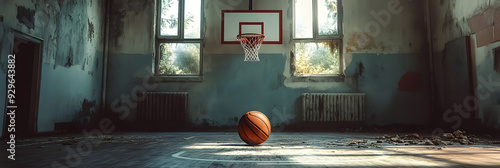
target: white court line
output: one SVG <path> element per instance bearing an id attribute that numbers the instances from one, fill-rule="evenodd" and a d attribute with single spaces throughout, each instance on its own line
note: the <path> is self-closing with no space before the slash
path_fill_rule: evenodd
<path id="1" fill-rule="evenodd" d="M 197 136 L 190 136 L 192 137 L 185 138 L 183 139 L 187 140 L 191 139 Z"/>
<path id="2" fill-rule="evenodd" d="M 344 164 L 346 163 L 341 163 L 337 160 L 318 162 L 319 161 L 258 161 L 238 160 L 225 160 L 211 159 L 193 158 L 182 156 L 181 155 L 187 152 L 185 151 L 181 151 L 172 155 L 172 157 L 180 159 L 211 162 L 230 162 L 251 163 L 257 163 L 257 165 L 283 165 L 304 164 L 329 164 L 329 165 L 333 164 L 338 165 Z M 368 152 L 380 155 L 380 157 L 370 159 L 354 160 L 355 161 L 376 160 L 380 159 L 384 159 L 390 157 L 387 155 L 381 154 L 380 152 L 370 151 L 368 151 Z M 345 160 L 350 162 L 354 161 L 352 160 Z"/>
<path id="3" fill-rule="evenodd" d="M 283 162 L 277 161 L 274 163 L 257 163 L 257 165 L 295 165 L 299 164 L 301 165 L 305 164 L 306 165 L 315 165 L 319 164 L 328 165 L 342 165 L 346 163 L 340 163 L 344 160 L 341 161 L 337 160 L 330 160 L 328 161 L 303 161 L 287 162 Z M 384 159 L 390 157 L 387 155 L 381 154 L 381 152 L 370 151 L 366 151 L 375 154 L 380 155 L 380 157 L 376 158 L 367 159 L 355 160 L 345 160 L 346 161 L 350 162 L 357 161 L 357 162 L 361 161 L 372 160 L 376 159 L 377 160 Z"/>
<path id="4" fill-rule="evenodd" d="M 187 151 L 180 151 L 180 152 L 173 154 L 172 157 L 181 159 L 192 160 L 200 161 L 217 162 L 236 162 L 253 163 L 259 163 L 266 162 L 270 163 L 283 162 L 298 162 L 296 161 L 256 161 L 238 160 L 226 160 L 208 159 L 192 158 L 181 156 L 179 156 L 183 154 Z"/>

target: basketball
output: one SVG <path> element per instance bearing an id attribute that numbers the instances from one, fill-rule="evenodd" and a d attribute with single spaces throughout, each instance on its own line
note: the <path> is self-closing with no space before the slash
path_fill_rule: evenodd
<path id="1" fill-rule="evenodd" d="M 249 145 L 257 145 L 262 143 L 265 142 L 268 138 L 271 132 L 271 127 L 270 123 L 268 119 L 263 113 L 256 111 L 252 111 L 245 113 L 240 119 L 238 125 L 238 133 L 240 137 L 243 141 Z"/>

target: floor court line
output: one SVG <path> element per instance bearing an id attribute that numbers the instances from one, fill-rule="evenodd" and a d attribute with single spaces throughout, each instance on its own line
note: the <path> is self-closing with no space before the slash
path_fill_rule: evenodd
<path id="1" fill-rule="evenodd" d="M 187 140 L 197 137 L 195 136 L 192 136 L 190 137 L 184 139 Z"/>
<path id="2" fill-rule="evenodd" d="M 345 163 L 339 163 L 339 161 L 337 160 L 321 161 L 272 161 L 260 161 L 254 160 L 256 161 L 246 160 L 225 160 L 213 159 L 193 158 L 184 156 L 180 156 L 186 153 L 188 151 L 181 151 L 171 155 L 171 156 L 178 159 L 191 160 L 197 161 L 216 162 L 221 162 L 252 163 L 257 163 L 257 165 L 283 165 L 304 164 L 327 164 L 332 165 L 330 164 L 340 165 Z M 368 151 L 368 152 L 380 155 L 379 157 L 375 158 L 356 160 L 345 160 L 350 162 L 355 161 L 360 161 L 373 160 L 384 159 L 390 157 L 387 155 L 381 154 L 380 152 L 370 151 Z"/>

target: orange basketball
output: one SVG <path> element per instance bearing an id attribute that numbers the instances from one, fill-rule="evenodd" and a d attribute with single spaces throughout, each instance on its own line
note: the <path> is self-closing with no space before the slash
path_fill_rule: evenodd
<path id="1" fill-rule="evenodd" d="M 241 139 L 246 143 L 250 145 L 257 145 L 262 143 L 266 141 L 269 136 L 271 132 L 271 127 L 270 123 L 268 119 L 263 113 L 256 111 L 251 111 L 244 114 L 239 121 L 238 126 L 238 133 Z"/>

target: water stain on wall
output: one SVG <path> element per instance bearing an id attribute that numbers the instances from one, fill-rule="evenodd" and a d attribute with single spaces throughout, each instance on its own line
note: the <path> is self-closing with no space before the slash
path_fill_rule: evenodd
<path id="1" fill-rule="evenodd" d="M 362 76 L 363 75 L 364 67 L 362 62 L 359 62 L 358 65 L 358 69 L 357 67 L 356 72 L 360 75 L 358 76 Z"/>
<path id="2" fill-rule="evenodd" d="M 230 123 L 232 125 L 236 125 L 238 122 L 239 121 L 237 117 L 228 117 L 228 123 Z"/>
<path id="3" fill-rule="evenodd" d="M 78 127 L 82 128 L 81 127 L 86 125 L 89 124 L 93 114 L 94 114 L 95 110 L 94 111 L 96 105 L 96 101 L 90 101 L 86 99 L 84 99 L 81 105 L 81 108 L 78 110 L 73 119 L 73 123 L 75 123 Z"/>
<path id="4" fill-rule="evenodd" d="M 286 78 L 283 74 L 277 74 L 276 83 L 273 84 L 272 87 L 273 90 L 278 90 L 279 88 L 284 86 L 284 82 Z"/>
<path id="5" fill-rule="evenodd" d="M 98 68 L 99 64 L 99 59 L 96 58 L 96 59 L 95 63 L 96 61 L 96 66 L 94 67 Z"/>
<path id="6" fill-rule="evenodd" d="M 88 38 L 91 43 L 94 36 L 94 26 L 92 22 L 91 23 L 89 18 L 88 21 Z"/>
<path id="7" fill-rule="evenodd" d="M 453 25 L 455 22 L 450 10 L 447 10 L 445 14 L 443 23 L 442 32 L 444 32 L 448 31 L 452 29 Z"/>
<path id="8" fill-rule="evenodd" d="M 86 68 L 87 63 L 83 63 L 82 66 L 82 71 L 85 71 L 85 66 Z M 88 62 L 86 57 L 84 60 L 84 62 Z"/>
<path id="9" fill-rule="evenodd" d="M 65 67 L 69 68 L 70 67 L 73 65 L 73 58 L 72 57 L 74 56 L 70 55 L 67 57 L 67 60 L 64 66 Z"/>
<path id="10" fill-rule="evenodd" d="M 202 119 L 202 124 L 200 125 L 207 128 L 213 125 L 214 124 L 213 120 L 207 119 Z"/>
<path id="11" fill-rule="evenodd" d="M 412 92 L 416 92 L 422 89 L 422 76 L 420 73 L 414 72 L 407 72 L 401 77 L 398 84 L 399 88 L 397 89 L 404 91 Z"/>
<path id="12" fill-rule="evenodd" d="M 363 50 L 367 50 L 376 48 L 376 45 L 373 38 L 365 33 L 357 32 L 355 32 L 349 36 L 349 38 L 346 44 L 347 44 L 346 49 L 346 53 L 358 52 Z"/>
<path id="13" fill-rule="evenodd" d="M 112 8 L 111 13 L 110 30 L 109 32 L 111 40 L 112 40 L 115 47 L 119 48 L 119 37 L 122 36 L 123 32 L 124 22 L 124 18 L 125 18 L 127 14 L 126 10 L 120 10 Z"/>
<path id="14" fill-rule="evenodd" d="M 153 4 L 153 1 L 151 0 L 145 0 L 141 1 L 128 1 L 127 5 L 127 9 L 130 11 L 134 11 L 137 16 L 139 13 L 140 12 L 144 12 L 144 9 L 146 9 L 148 5 Z"/>
<path id="15" fill-rule="evenodd" d="M 64 66 L 65 67 L 69 68 L 70 67 L 73 65 L 73 52 L 71 47 L 69 50 L 69 54 L 66 59 L 66 62 Z"/>
<path id="16" fill-rule="evenodd" d="M 2 15 L 0 15 L 0 22 L 3 22 L 4 18 L 4 16 Z"/>
<path id="17" fill-rule="evenodd" d="M 17 15 L 16 17 L 18 21 L 26 26 L 30 29 L 34 29 L 35 27 L 35 20 L 34 15 L 35 17 L 35 11 L 31 9 L 26 8 L 22 6 L 18 6 L 17 9 Z"/>

